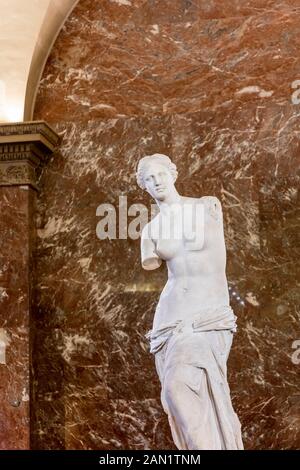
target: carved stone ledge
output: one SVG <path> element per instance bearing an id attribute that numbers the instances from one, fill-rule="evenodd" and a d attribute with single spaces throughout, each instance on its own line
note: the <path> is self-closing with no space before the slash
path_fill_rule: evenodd
<path id="1" fill-rule="evenodd" d="M 60 143 L 61 138 L 45 121 L 35 121 L 32 122 L 0 124 L 0 186 L 19 185 L 30 185 L 37 190 L 37 182 L 42 169 L 47 162 L 51 155 Z"/>

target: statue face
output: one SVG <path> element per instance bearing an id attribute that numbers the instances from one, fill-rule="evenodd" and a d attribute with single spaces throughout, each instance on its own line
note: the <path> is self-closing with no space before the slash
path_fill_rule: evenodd
<path id="1" fill-rule="evenodd" d="M 164 201 L 174 188 L 174 183 L 172 175 L 168 169 L 163 165 L 159 163 L 152 162 L 148 164 L 144 170 L 143 180 L 147 191 L 153 198 L 160 201 Z"/>

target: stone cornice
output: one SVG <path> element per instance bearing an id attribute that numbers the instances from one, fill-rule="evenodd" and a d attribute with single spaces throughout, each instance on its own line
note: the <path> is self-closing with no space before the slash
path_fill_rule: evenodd
<path id="1" fill-rule="evenodd" d="M 37 187 L 37 181 L 42 168 L 47 162 L 50 156 L 60 143 L 61 138 L 45 121 L 32 121 L 34 122 L 11 123 L 0 124 L 0 186 L 15 185 L 24 185 L 28 184 L 35 188 Z"/>
<path id="2" fill-rule="evenodd" d="M 60 136 L 44 121 L 28 121 L 30 122 L 10 123 L 6 123 L 0 124 L 0 144 L 4 143 L 19 142 L 38 141 L 45 142 L 45 145 L 52 151 L 60 142 Z"/>

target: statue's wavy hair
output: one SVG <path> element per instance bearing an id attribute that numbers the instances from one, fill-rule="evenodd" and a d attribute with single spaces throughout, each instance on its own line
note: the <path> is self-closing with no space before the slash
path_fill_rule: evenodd
<path id="1" fill-rule="evenodd" d="M 178 175 L 177 167 L 176 166 L 167 155 L 157 153 L 152 155 L 146 156 L 139 160 L 136 173 L 136 177 L 137 183 L 140 188 L 144 190 L 146 187 L 144 181 L 144 173 L 146 168 L 148 164 L 153 162 L 158 163 L 166 167 L 172 175 L 174 184 L 176 180 Z"/>

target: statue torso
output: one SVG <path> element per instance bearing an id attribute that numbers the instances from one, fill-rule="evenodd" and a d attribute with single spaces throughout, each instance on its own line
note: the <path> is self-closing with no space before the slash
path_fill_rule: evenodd
<path id="1" fill-rule="evenodd" d="M 221 305 L 229 305 L 229 296 L 225 271 L 226 267 L 226 252 L 223 227 L 222 209 L 218 200 L 213 197 L 205 196 L 201 198 L 183 198 L 184 202 L 193 206 L 194 214 L 197 206 L 199 210 L 193 220 L 197 223 L 192 227 L 191 221 L 183 216 L 180 210 L 171 211 L 167 214 L 160 213 L 150 222 L 152 237 L 157 255 L 166 262 L 168 270 L 168 280 L 161 294 L 155 313 L 153 328 L 157 328 L 163 324 L 197 314 L 199 310 L 208 307 L 217 307 Z M 167 239 L 163 230 L 165 219 L 171 220 L 173 230 L 171 237 Z M 197 234 L 193 244 L 189 238 L 192 228 Z M 183 224 L 188 224 L 187 230 L 180 234 L 180 229 L 184 229 Z"/>

